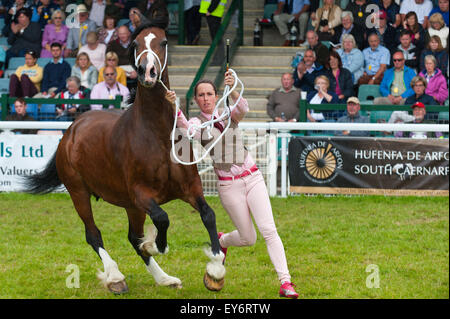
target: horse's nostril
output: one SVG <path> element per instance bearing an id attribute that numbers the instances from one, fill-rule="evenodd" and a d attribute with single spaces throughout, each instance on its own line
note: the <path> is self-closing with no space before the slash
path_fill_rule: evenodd
<path id="1" fill-rule="evenodd" d="M 157 73 L 156 75 L 156 69 L 154 66 L 150 71 L 150 75 L 152 78 L 156 77 Z"/>

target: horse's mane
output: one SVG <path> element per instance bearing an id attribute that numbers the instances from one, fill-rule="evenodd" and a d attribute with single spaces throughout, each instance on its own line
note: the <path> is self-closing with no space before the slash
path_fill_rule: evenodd
<path id="1" fill-rule="evenodd" d="M 136 96 L 136 88 L 132 88 L 130 91 L 130 93 L 128 99 L 127 98 L 126 104 L 133 104 L 135 100 Z"/>

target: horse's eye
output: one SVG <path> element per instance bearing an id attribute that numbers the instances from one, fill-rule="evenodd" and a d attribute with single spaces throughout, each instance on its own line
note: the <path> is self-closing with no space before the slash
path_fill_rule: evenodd
<path id="1" fill-rule="evenodd" d="M 161 43 L 161 47 L 163 47 L 167 46 L 168 42 L 167 40 L 163 40 Z"/>

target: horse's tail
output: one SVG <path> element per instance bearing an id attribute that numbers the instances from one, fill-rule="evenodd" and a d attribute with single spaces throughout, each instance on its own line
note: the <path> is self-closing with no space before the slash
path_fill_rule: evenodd
<path id="1" fill-rule="evenodd" d="M 51 159 L 47 164 L 44 170 L 36 174 L 25 177 L 25 192 L 32 194 L 46 194 L 51 192 L 59 187 L 62 183 L 59 178 L 57 171 L 56 164 L 56 151 Z"/>

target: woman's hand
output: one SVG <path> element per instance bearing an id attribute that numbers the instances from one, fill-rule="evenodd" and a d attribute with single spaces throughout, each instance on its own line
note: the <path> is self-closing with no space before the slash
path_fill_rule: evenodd
<path id="1" fill-rule="evenodd" d="M 176 98 L 176 93 L 173 91 L 169 91 L 171 90 L 167 91 L 165 97 L 170 103 L 175 104 Z"/>
<path id="2" fill-rule="evenodd" d="M 225 74 L 224 84 L 229 86 L 231 89 L 234 85 L 235 81 L 234 77 L 230 71 L 227 71 Z"/>

